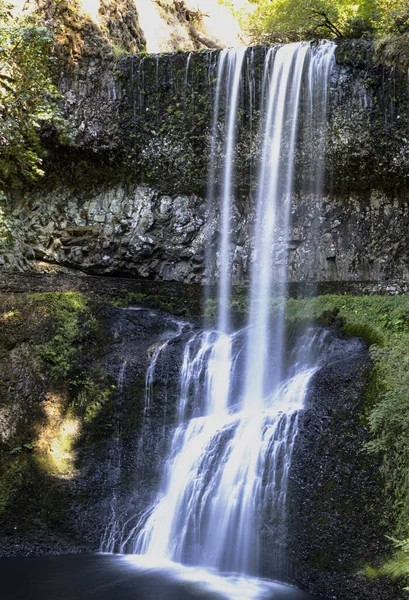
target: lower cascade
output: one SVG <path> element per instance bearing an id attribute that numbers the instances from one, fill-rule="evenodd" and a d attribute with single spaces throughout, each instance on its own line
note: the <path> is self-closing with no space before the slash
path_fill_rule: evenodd
<path id="1" fill-rule="evenodd" d="M 277 547 L 281 530 L 285 525 L 287 483 L 293 445 L 297 430 L 297 411 L 303 408 L 308 383 L 316 368 L 303 361 L 317 351 L 326 337 L 323 333 L 306 335 L 286 379 L 269 395 L 251 409 L 240 391 L 244 384 L 242 358 L 244 330 L 228 336 L 214 331 L 200 334 L 192 338 L 186 346 L 181 375 L 181 393 L 179 403 L 179 423 L 175 432 L 158 499 L 122 544 L 122 551 L 131 543 L 132 552 L 182 563 L 210 567 L 224 572 L 257 573 L 259 560 L 259 533 L 263 512 L 270 511 L 277 525 Z"/>
<path id="2" fill-rule="evenodd" d="M 232 331 L 230 310 L 232 277 L 230 271 L 231 252 L 230 235 L 235 194 L 234 176 L 236 145 L 235 130 L 243 94 L 242 73 L 252 63 L 251 51 L 224 51 L 220 53 L 216 74 L 212 151 L 209 172 L 209 187 L 213 211 L 219 215 L 219 247 L 217 253 L 208 252 L 208 274 L 217 279 L 219 292 L 216 329 L 193 334 L 186 345 L 180 375 L 180 394 L 178 404 L 178 420 L 156 499 L 131 528 L 103 549 L 143 555 L 158 562 L 169 561 L 211 569 L 221 573 L 260 575 L 263 548 L 262 529 L 266 514 L 271 525 L 269 555 L 274 556 L 276 573 L 283 571 L 286 563 L 287 491 L 299 412 L 304 408 L 309 383 L 324 354 L 326 332 L 307 329 L 291 350 L 286 347 L 282 303 L 286 290 L 286 261 L 293 180 L 305 166 L 308 170 L 305 186 L 318 192 L 323 178 L 323 156 L 308 157 L 306 166 L 296 161 L 297 141 L 300 137 L 319 136 L 326 121 L 326 102 L 334 50 L 333 43 L 325 42 L 315 45 L 302 43 L 272 48 L 266 52 L 260 106 L 252 106 L 260 115 L 257 189 L 254 194 L 256 213 L 248 304 L 249 316 L 247 327 Z M 226 139 L 222 165 L 216 162 L 218 112 L 224 114 Z M 155 366 L 159 353 L 167 350 L 164 342 L 154 354 L 147 375 L 147 400 L 152 396 Z M 273 285 L 277 309 L 272 311 Z M 215 207 L 220 198 L 220 212 Z"/>

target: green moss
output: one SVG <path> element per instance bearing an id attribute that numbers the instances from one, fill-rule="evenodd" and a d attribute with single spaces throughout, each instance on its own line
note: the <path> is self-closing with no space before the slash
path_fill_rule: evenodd
<path id="1" fill-rule="evenodd" d="M 401 35 L 391 35 L 382 37 L 377 39 L 374 44 L 375 55 L 375 59 L 378 63 L 400 68 L 407 69 L 409 68 L 409 35 L 408 33 Z"/>
<path id="2" fill-rule="evenodd" d="M 76 414 L 80 414 L 86 424 L 91 422 L 95 419 L 102 409 L 110 400 L 115 386 L 102 389 L 96 380 L 91 378 L 89 375 L 77 378 L 71 382 L 71 387 L 75 390 L 73 399 L 71 405 Z"/>
<path id="3" fill-rule="evenodd" d="M 48 342 L 37 346 L 38 356 L 47 364 L 50 377 L 55 380 L 65 378 L 73 362 L 79 354 L 81 348 L 80 343 L 80 322 L 85 313 L 89 313 L 89 303 L 83 294 L 76 292 L 51 292 L 53 293 L 34 294 L 33 299 L 42 305 L 52 320 L 54 329 L 52 339 Z"/>
<path id="4" fill-rule="evenodd" d="M 406 593 L 404 598 L 408 598 L 409 586 L 409 538 L 401 541 L 392 538 L 391 540 L 394 544 L 395 551 L 392 557 L 385 563 L 379 567 L 374 568 L 369 566 L 364 570 L 364 574 L 371 577 L 385 576 L 394 579 L 399 579 L 408 585 L 403 589 Z"/>
<path id="5" fill-rule="evenodd" d="M 179 297 L 177 301 L 170 297 L 166 292 L 162 294 L 154 293 L 129 292 L 125 290 L 119 292 L 115 297 L 109 300 L 112 305 L 118 307 L 138 306 L 160 310 L 179 316 L 190 317 L 196 317 L 201 315 L 193 309 L 194 302 L 183 301 Z"/>
<path id="6" fill-rule="evenodd" d="M 21 454 L 11 457 L 4 456 L 2 461 L 2 469 L 3 473 L 1 478 L 0 495 L 0 522 L 7 516 L 7 511 L 24 480 L 27 467 L 27 457 Z"/>
<path id="7" fill-rule="evenodd" d="M 37 294 L 3 295 L 0 300 L 0 365 L 3 369 L 10 359 L 10 351 L 18 357 L 22 347 L 29 360 L 24 377 L 34 385 L 33 393 L 27 400 L 30 417 L 6 443 L 0 444 L 0 521 L 5 531 L 28 531 L 36 518 L 49 527 L 59 526 L 59 519 L 69 503 L 67 495 L 69 479 L 76 476 L 81 453 L 96 442 L 105 441 L 112 431 L 112 401 L 115 389 L 109 375 L 100 369 L 99 358 L 109 338 L 106 317 L 107 302 L 102 302 L 91 295 L 69 292 L 53 292 Z M 13 406 L 14 385 L 9 388 L 1 387 L 0 394 L 5 406 Z M 37 381 L 42 383 L 35 387 Z"/>

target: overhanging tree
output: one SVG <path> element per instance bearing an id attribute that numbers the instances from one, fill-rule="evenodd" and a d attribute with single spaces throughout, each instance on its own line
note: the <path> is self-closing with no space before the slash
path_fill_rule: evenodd
<path id="1" fill-rule="evenodd" d="M 40 133 L 43 126 L 52 124 L 57 132 L 66 135 L 67 127 L 58 104 L 60 97 L 52 77 L 52 69 L 54 62 L 51 51 L 53 40 L 51 32 L 42 25 L 38 16 L 31 14 L 14 15 L 11 5 L 0 0 L 0 189 L 4 189 L 22 182 L 34 182 L 43 175 L 42 164 L 45 152 L 42 146 Z"/>
<path id="2" fill-rule="evenodd" d="M 258 42 L 279 42 L 283 43 L 309 39 L 354 38 L 365 36 L 398 34 L 409 30 L 409 6 L 407 0 L 252 0 L 257 6 L 252 14 L 247 16 L 247 29 L 253 41 Z"/>

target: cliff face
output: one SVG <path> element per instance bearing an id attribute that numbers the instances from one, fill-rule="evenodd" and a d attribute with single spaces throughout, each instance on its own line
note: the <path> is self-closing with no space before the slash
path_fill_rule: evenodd
<path id="1" fill-rule="evenodd" d="M 214 94 L 216 50 L 197 53 L 128 56 L 116 61 L 111 58 L 85 61 L 80 67 L 61 74 L 60 87 L 64 95 L 66 111 L 73 125 L 73 146 L 61 149 L 50 134 L 46 141 L 49 146 L 48 177 L 37 188 L 10 199 L 6 211 L 8 234 L 3 236 L 2 269 L 37 269 L 39 261 L 92 273 L 133 275 L 150 279 L 201 282 L 205 280 L 204 257 L 207 245 L 217 247 L 218 211 L 210 217 L 205 199 L 209 151 L 212 103 Z M 287 273 L 290 281 L 368 281 L 408 280 L 407 230 L 409 223 L 408 191 L 409 161 L 409 104 L 407 71 L 378 63 L 370 42 L 345 42 L 338 46 L 330 87 L 327 138 L 300 142 L 295 164 L 307 164 L 298 176 L 294 191 Z M 240 284 L 248 280 L 254 210 L 255 166 L 259 150 L 256 111 L 251 116 L 246 93 L 250 80 L 249 67 L 243 81 L 243 94 L 239 114 L 238 147 L 232 237 L 233 281 Z M 308 158 L 326 147 L 325 193 L 323 200 L 306 191 L 303 180 L 308 177 Z M 257 48 L 247 53 L 255 96 L 260 95 L 261 70 L 265 49 Z"/>
<path id="2" fill-rule="evenodd" d="M 148 307 L 155 303 L 154 287 L 168 287 L 166 297 L 172 312 L 180 313 L 185 298 L 169 284 L 150 284 L 150 295 L 132 291 L 113 279 L 95 278 L 79 278 L 65 281 L 65 287 L 89 289 L 85 292 L 0 293 L 0 552 L 1 556 L 87 552 L 118 549 L 154 498 L 175 424 L 184 350 L 187 340 L 202 329 L 194 321 Z M 358 569 L 385 553 L 383 521 L 389 513 L 379 477 L 379 459 L 361 451 L 369 436 L 365 421 L 370 354 L 361 339 L 347 339 L 341 333 L 329 330 L 325 362 L 313 378 L 307 400 L 307 410 L 302 412 L 291 469 L 287 526 L 283 540 L 294 568 L 289 577 L 305 588 L 328 597 L 396 600 L 402 595 L 385 580 L 376 581 L 355 575 Z M 275 515 L 266 509 L 262 522 L 263 563 L 260 567 L 265 576 L 277 576 Z M 49 283 L 46 277 L 32 276 L 31 288 L 43 288 Z M 147 385 L 148 365 L 154 365 Z"/>

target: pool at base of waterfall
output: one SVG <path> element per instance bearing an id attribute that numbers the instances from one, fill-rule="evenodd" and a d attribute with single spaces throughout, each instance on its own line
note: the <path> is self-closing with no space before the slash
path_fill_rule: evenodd
<path id="1" fill-rule="evenodd" d="M 167 561 L 156 562 L 144 556 L 99 554 L 99 555 L 67 555 L 14 558 L 0 558 L 1 600 L 258 600 L 318 600 L 318 596 L 313 596 L 294 587 L 254 577 L 236 576 L 222 576 L 218 573 L 198 567 L 188 567 Z"/>

